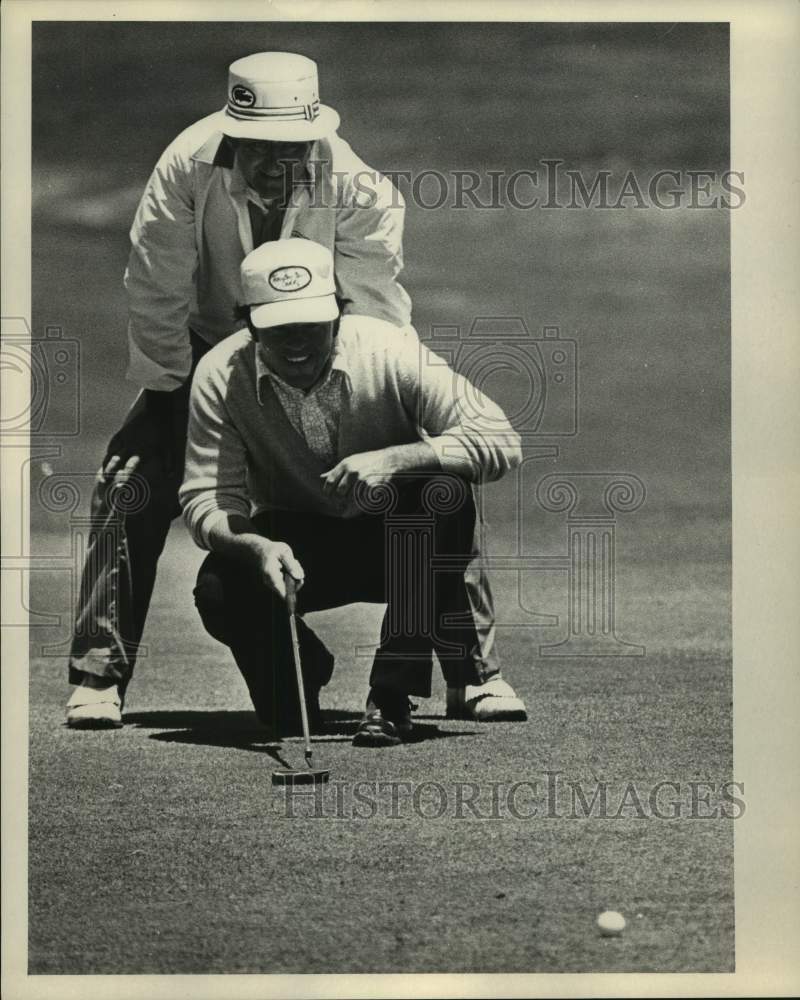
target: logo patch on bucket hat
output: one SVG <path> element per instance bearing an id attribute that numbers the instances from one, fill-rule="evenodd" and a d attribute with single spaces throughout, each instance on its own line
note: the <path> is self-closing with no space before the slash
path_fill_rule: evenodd
<path id="1" fill-rule="evenodd" d="M 235 85 L 231 91 L 231 99 L 236 105 L 244 107 L 250 107 L 254 105 L 256 100 L 256 96 L 251 90 L 244 86 L 240 85 Z"/>

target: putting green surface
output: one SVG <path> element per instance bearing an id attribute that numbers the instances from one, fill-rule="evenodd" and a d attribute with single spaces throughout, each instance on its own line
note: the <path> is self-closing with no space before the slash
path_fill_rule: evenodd
<path id="1" fill-rule="evenodd" d="M 257 725 L 230 653 L 203 634 L 190 591 L 202 556 L 177 524 L 168 542 L 121 731 L 75 733 L 63 727 L 70 604 L 70 511 L 37 500 L 44 469 L 32 463 L 33 553 L 53 557 L 53 568 L 31 573 L 31 609 L 61 617 L 32 634 L 30 701 L 29 961 L 31 973 L 730 971 L 734 967 L 733 821 L 720 816 L 720 786 L 732 779 L 730 626 L 729 215 L 714 211 L 427 210 L 408 202 L 405 277 L 420 334 L 430 340 L 437 324 L 469 330 L 476 317 L 521 317 L 535 334 L 552 324 L 577 345 L 579 434 L 558 440 L 559 458 L 531 462 L 518 486 L 509 479 L 485 490 L 492 554 L 564 555 L 566 516 L 542 511 L 534 499 L 537 479 L 548 472 L 630 472 L 643 480 L 648 496 L 640 510 L 617 516 L 617 630 L 621 639 L 646 647 L 644 657 L 549 658 L 538 649 L 565 637 L 568 583 L 561 569 L 493 574 L 505 675 L 527 702 L 529 722 L 494 726 L 444 720 L 444 688 L 436 667 L 434 697 L 420 705 L 414 742 L 372 751 L 349 744 L 363 705 L 380 610 L 367 605 L 311 617 L 338 661 L 322 700 L 327 727 L 315 750 L 315 764 L 332 772 L 318 799 L 271 786 L 274 769 L 303 763 L 300 740 L 275 748 Z M 727 43 L 723 26 L 482 26 L 465 29 L 284 24 L 257 33 L 238 25 L 144 25 L 79 28 L 86 57 L 77 67 L 61 24 L 35 28 L 33 330 L 56 324 L 80 346 L 79 435 L 59 439 L 60 454 L 47 460 L 77 486 L 85 512 L 92 474 L 135 393 L 123 379 L 126 354 L 122 285 L 129 221 L 148 172 L 165 143 L 188 123 L 215 108 L 228 61 L 263 46 L 305 52 L 320 62 L 323 97 L 342 114 L 342 133 L 368 162 L 389 170 L 518 170 L 551 156 L 591 172 L 707 168 L 727 165 Z M 605 909 L 621 911 L 629 923 L 621 939 L 601 939 L 594 920 Z M 494 375 L 483 388 L 509 408 L 520 386 Z M 55 414 L 70 401 L 54 393 Z"/>
<path id="2" fill-rule="evenodd" d="M 537 657 L 531 638 L 550 640 L 546 630 L 501 630 L 506 675 L 528 703 L 529 722 L 492 726 L 445 720 L 441 678 L 433 698 L 420 704 L 415 741 L 382 751 L 353 748 L 349 741 L 365 695 L 369 663 L 352 650 L 375 639 L 379 610 L 363 605 L 315 617 L 316 627 L 337 655 L 337 672 L 323 696 L 327 731 L 315 744 L 315 765 L 331 769 L 330 783 L 310 795 L 271 786 L 273 770 L 302 764 L 302 742 L 294 738 L 276 747 L 258 725 L 228 652 L 202 635 L 187 599 L 173 600 L 195 554 L 183 533 L 176 532 L 163 563 L 157 603 L 146 637 L 150 647 L 130 691 L 124 729 L 107 733 L 71 732 L 61 725 L 65 688 L 60 660 L 37 659 L 31 668 L 30 971 L 64 973 L 730 970 L 733 966 L 733 821 L 721 818 L 720 785 L 731 779 L 730 664 L 725 651 L 696 641 L 672 650 L 657 644 L 642 658 L 556 660 Z M 639 569 L 633 569 L 624 606 L 633 632 L 687 591 L 649 596 Z M 593 921 L 609 907 L 625 914 L 629 927 L 620 939 L 600 938 Z M 724 602 L 723 581 L 708 573 L 702 587 L 710 602 Z M 501 587 L 497 599 L 502 618 L 511 592 Z M 592 798 L 605 786 L 606 804 Z"/>

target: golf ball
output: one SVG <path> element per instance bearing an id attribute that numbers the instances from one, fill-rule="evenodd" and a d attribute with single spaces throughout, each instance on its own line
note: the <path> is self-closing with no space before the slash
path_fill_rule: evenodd
<path id="1" fill-rule="evenodd" d="M 604 911 L 598 917 L 596 922 L 600 931 L 603 936 L 617 936 L 621 935 L 626 925 L 625 919 L 619 912 L 613 911 Z"/>

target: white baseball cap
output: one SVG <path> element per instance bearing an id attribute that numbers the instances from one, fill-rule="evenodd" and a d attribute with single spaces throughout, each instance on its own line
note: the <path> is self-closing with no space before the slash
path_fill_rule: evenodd
<path id="1" fill-rule="evenodd" d="M 340 315 L 335 295 L 333 256 L 327 248 L 316 242 L 301 238 L 292 238 L 264 243 L 246 256 L 241 265 L 241 279 L 245 305 L 251 306 L 250 319 L 253 326 L 262 329 L 293 323 L 318 323 L 332 321 Z"/>
<path id="2" fill-rule="evenodd" d="M 341 122 L 335 110 L 319 103 L 317 66 L 313 60 L 302 55 L 283 52 L 261 52 L 244 57 L 232 63 L 229 68 L 227 105 L 219 115 L 221 131 L 228 136 L 259 140 L 296 142 L 317 140 L 335 132 Z"/>

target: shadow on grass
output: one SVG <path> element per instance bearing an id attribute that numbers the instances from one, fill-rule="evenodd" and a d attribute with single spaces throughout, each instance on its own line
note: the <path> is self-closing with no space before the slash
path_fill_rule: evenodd
<path id="1" fill-rule="evenodd" d="M 260 723 L 254 713 L 242 711 L 159 710 L 153 711 L 125 713 L 124 720 L 126 724 L 148 729 L 166 730 L 151 734 L 149 738 L 157 741 L 234 748 L 267 754 L 284 764 L 277 751 L 281 742 L 268 727 Z M 314 743 L 350 742 L 362 713 L 337 710 L 323 711 L 323 730 L 313 734 Z M 457 730 L 442 730 L 437 725 L 419 724 L 415 718 L 414 731 L 404 742 L 414 743 L 443 738 L 475 735 L 473 731 Z M 299 738 L 293 734 L 285 738 L 291 740 Z"/>

